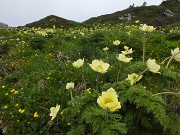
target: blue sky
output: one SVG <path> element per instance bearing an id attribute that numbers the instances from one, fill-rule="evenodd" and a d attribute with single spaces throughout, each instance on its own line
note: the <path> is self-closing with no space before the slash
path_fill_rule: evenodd
<path id="1" fill-rule="evenodd" d="M 28 23 L 30 23 L 41 19 L 49 15 L 55 15 L 63 18 L 80 22 L 84 21 L 92 17 L 100 16 L 101 15 L 113 13 L 117 11 L 120 11 L 129 7 L 129 5 L 135 4 L 135 6 L 141 6 L 143 3 L 145 1 L 147 2 L 147 5 L 159 5 L 163 0 L 0 0 L 0 22 L 6 23 L 10 26 L 22 26 Z"/>

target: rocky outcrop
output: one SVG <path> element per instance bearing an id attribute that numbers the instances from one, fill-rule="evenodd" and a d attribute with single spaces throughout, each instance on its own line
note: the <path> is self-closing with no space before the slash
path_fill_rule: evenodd
<path id="1" fill-rule="evenodd" d="M 174 14 L 171 10 L 167 9 L 164 11 L 164 14 L 168 17 L 173 17 L 175 13 Z"/>
<path id="2" fill-rule="evenodd" d="M 1 23 L 0 21 L 0 28 L 8 28 L 8 25 L 4 23 Z"/>

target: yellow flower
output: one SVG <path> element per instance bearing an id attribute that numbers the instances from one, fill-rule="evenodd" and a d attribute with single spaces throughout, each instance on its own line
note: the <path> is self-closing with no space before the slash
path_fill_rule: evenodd
<path id="1" fill-rule="evenodd" d="M 18 112 L 23 113 L 24 113 L 25 110 L 21 109 L 19 109 Z"/>
<path id="2" fill-rule="evenodd" d="M 106 47 L 102 49 L 104 51 L 108 51 L 109 49 L 110 48 Z"/>
<path id="3" fill-rule="evenodd" d="M 144 24 L 140 27 L 140 31 L 141 30 L 145 32 L 151 32 L 155 30 L 156 29 L 152 26 L 149 26 L 145 24 Z"/>
<path id="4" fill-rule="evenodd" d="M 34 118 L 37 118 L 39 116 L 37 112 L 34 113 Z"/>
<path id="5" fill-rule="evenodd" d="M 76 61 L 74 61 L 73 65 L 75 68 L 79 68 L 83 66 L 84 64 L 84 59 L 79 59 Z"/>
<path id="6" fill-rule="evenodd" d="M 117 46 L 120 45 L 121 41 L 117 40 L 116 40 L 112 42 L 114 43 L 113 44 Z"/>
<path id="7" fill-rule="evenodd" d="M 106 73 L 110 65 L 107 63 L 102 62 L 104 61 L 96 60 L 96 59 L 91 62 L 93 63 L 88 65 L 95 71 L 103 74 Z"/>
<path id="8" fill-rule="evenodd" d="M 18 94 L 18 91 L 14 91 L 14 94 Z"/>
<path id="9" fill-rule="evenodd" d="M 130 74 L 128 74 L 128 78 L 125 79 L 128 80 L 129 80 L 131 85 L 133 85 L 143 77 L 143 75 L 141 75 L 139 76 L 138 74 L 134 73 Z"/>
<path id="10" fill-rule="evenodd" d="M 3 85 L 2 88 L 5 88 L 5 85 Z"/>
<path id="11" fill-rule="evenodd" d="M 45 78 L 48 80 L 50 80 L 50 77 Z"/>
<path id="12" fill-rule="evenodd" d="M 9 106 L 4 106 L 4 109 L 7 109 L 8 107 Z"/>
<path id="13" fill-rule="evenodd" d="M 129 58 L 127 57 L 123 54 L 119 54 L 119 56 L 117 58 L 118 60 L 123 62 L 126 63 L 131 62 L 129 61 L 133 59 L 134 58 Z"/>
<path id="14" fill-rule="evenodd" d="M 66 124 L 69 126 L 72 124 L 69 122 Z"/>
<path id="15" fill-rule="evenodd" d="M 135 23 L 139 23 L 139 20 L 136 20 Z"/>
<path id="16" fill-rule="evenodd" d="M 113 88 L 111 88 L 106 91 L 101 93 L 103 94 L 100 96 L 99 97 L 97 100 L 97 102 L 100 106 L 101 107 L 104 109 L 108 109 L 110 111 L 115 111 L 116 109 L 120 109 L 121 107 L 120 102 L 118 102 L 118 96 L 116 92 Z"/>
<path id="17" fill-rule="evenodd" d="M 15 89 L 13 89 L 10 91 L 11 93 L 15 91 Z"/>
<path id="18" fill-rule="evenodd" d="M 122 52 L 122 54 L 127 55 L 128 54 L 132 54 L 133 53 L 132 48 L 130 50 L 129 47 L 125 46 L 124 47 L 125 50 L 120 52 Z"/>
<path id="19" fill-rule="evenodd" d="M 10 93 L 6 93 L 5 96 L 8 96 L 9 94 Z"/>
<path id="20" fill-rule="evenodd" d="M 19 103 L 15 104 L 16 108 L 19 104 L 17 104 Z"/>
<path id="21" fill-rule="evenodd" d="M 66 89 L 74 89 L 74 83 L 72 82 L 66 84 Z"/>
<path id="22" fill-rule="evenodd" d="M 60 105 L 57 104 L 56 107 L 51 107 L 50 109 L 51 113 L 50 111 L 50 116 L 52 116 L 51 120 L 53 120 L 56 116 L 60 108 Z"/>
<path id="23" fill-rule="evenodd" d="M 158 72 L 160 68 L 160 65 L 159 65 L 155 63 L 155 59 L 150 60 L 152 59 L 148 59 L 147 64 L 147 66 L 150 71 L 154 73 L 161 73 L 159 72 Z"/>
<path id="24" fill-rule="evenodd" d="M 180 61 L 180 51 L 178 47 L 173 50 L 171 50 L 171 53 L 173 57 L 176 61 Z"/>

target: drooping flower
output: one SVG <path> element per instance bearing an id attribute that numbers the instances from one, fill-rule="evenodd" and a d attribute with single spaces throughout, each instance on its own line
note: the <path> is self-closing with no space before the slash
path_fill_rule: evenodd
<path id="1" fill-rule="evenodd" d="M 133 85 L 143 77 L 143 75 L 141 75 L 139 76 L 138 74 L 134 73 L 130 74 L 128 74 L 128 78 L 125 79 L 128 80 L 129 80 L 131 85 Z"/>
<path id="2" fill-rule="evenodd" d="M 134 58 L 129 58 L 127 57 L 123 54 L 119 54 L 119 56 L 117 58 L 118 60 L 126 63 L 131 62 L 129 61 L 133 59 Z"/>
<path id="3" fill-rule="evenodd" d="M 74 89 L 74 83 L 72 82 L 66 84 L 66 89 Z"/>
<path id="4" fill-rule="evenodd" d="M 145 32 L 151 32 L 155 30 L 156 29 L 152 26 L 149 26 L 145 24 L 144 24 L 140 27 L 140 31 L 141 30 Z"/>
<path id="5" fill-rule="evenodd" d="M 160 68 L 160 67 L 161 66 L 154 62 L 157 60 L 153 59 L 148 59 L 147 64 L 148 69 L 152 72 L 155 73 L 161 73 L 159 72 L 158 72 Z"/>
<path id="6" fill-rule="evenodd" d="M 102 49 L 104 51 L 108 51 L 109 49 L 110 48 L 106 47 Z"/>
<path id="7" fill-rule="evenodd" d="M 178 47 L 173 50 L 171 50 L 171 53 L 173 57 L 176 61 L 180 61 L 180 51 Z"/>
<path id="8" fill-rule="evenodd" d="M 91 62 L 93 63 L 88 65 L 95 71 L 103 74 L 106 73 L 110 65 L 108 63 L 104 63 L 104 62 L 100 60 L 96 60 L 96 59 Z"/>
<path id="9" fill-rule="evenodd" d="M 79 59 L 76 61 L 74 61 L 73 65 L 75 68 L 79 68 L 83 66 L 84 64 L 84 59 Z"/>
<path id="10" fill-rule="evenodd" d="M 51 120 L 53 120 L 56 116 L 59 111 L 60 107 L 61 106 L 57 104 L 56 107 L 51 107 L 50 110 L 50 116 L 52 117 Z"/>
<path id="11" fill-rule="evenodd" d="M 117 40 L 116 40 L 112 42 L 114 43 L 113 44 L 117 46 L 120 45 L 121 41 Z"/>
<path id="12" fill-rule="evenodd" d="M 125 50 L 120 52 L 123 52 L 121 53 L 125 55 L 132 54 L 133 53 L 132 48 L 130 50 L 129 47 L 125 46 L 124 47 Z"/>
<path id="13" fill-rule="evenodd" d="M 97 100 L 97 102 L 101 108 L 102 107 L 104 109 L 108 109 L 110 111 L 114 111 L 121 108 L 120 102 L 118 102 L 118 96 L 116 92 L 113 88 L 111 88 L 106 91 L 101 93 L 103 94 L 100 96 L 99 97 Z"/>

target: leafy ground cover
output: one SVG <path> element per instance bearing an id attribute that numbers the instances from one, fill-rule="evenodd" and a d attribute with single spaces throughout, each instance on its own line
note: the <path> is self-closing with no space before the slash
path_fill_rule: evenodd
<path id="1" fill-rule="evenodd" d="M 1 126 L 8 135 L 19 134 L 27 135 L 42 134 L 94 135 L 115 135 L 126 134 L 130 135 L 134 134 L 149 135 L 153 134 L 174 135 L 180 134 L 180 121 L 179 104 L 180 98 L 179 94 L 180 86 L 179 50 L 180 42 L 180 31 L 178 27 L 170 29 L 161 28 L 151 29 L 146 29 L 138 24 L 129 26 L 125 26 L 122 24 L 115 25 L 95 25 L 88 28 L 80 27 L 66 29 L 60 28 L 45 29 L 37 28 L 22 28 L 0 29 L 0 114 Z"/>

